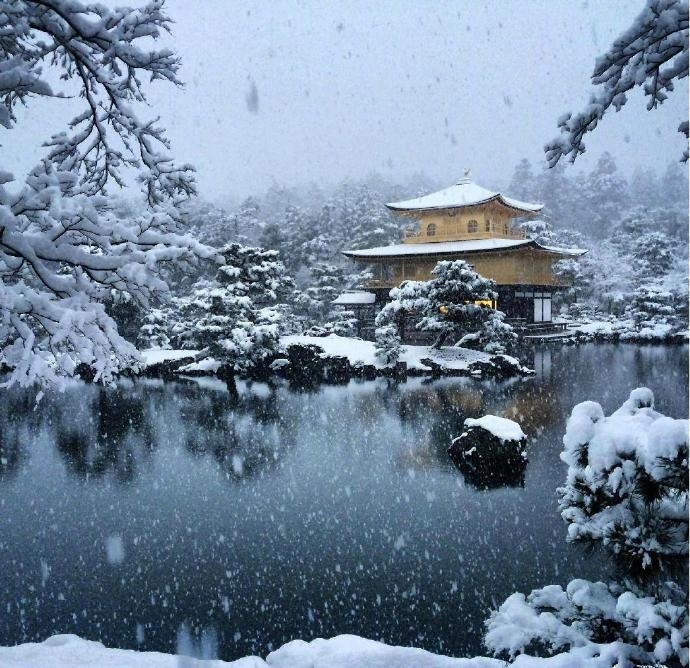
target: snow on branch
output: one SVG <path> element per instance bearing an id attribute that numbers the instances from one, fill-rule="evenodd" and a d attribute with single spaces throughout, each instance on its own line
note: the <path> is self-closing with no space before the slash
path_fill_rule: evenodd
<path id="1" fill-rule="evenodd" d="M 617 112 L 628 102 L 627 92 L 640 85 L 649 98 L 647 109 L 655 108 L 666 100 L 669 92 L 673 91 L 675 81 L 688 76 L 688 4 L 686 0 L 647 0 L 647 4 L 630 28 L 617 38 L 609 50 L 597 59 L 591 81 L 599 88 L 592 94 L 589 104 L 578 114 L 566 113 L 557 122 L 562 134 L 544 146 L 549 167 L 555 166 L 562 157 L 569 156 L 572 163 L 585 150 L 584 135 L 594 130 L 605 114 L 612 106 Z M 679 126 L 679 131 L 688 136 L 688 124 L 686 120 Z M 686 148 L 682 160 L 687 161 L 688 153 Z"/>
<path id="2" fill-rule="evenodd" d="M 565 588 L 555 584 L 534 590 L 528 595 L 514 593 L 493 612 L 486 623 L 485 643 L 494 655 L 511 659 L 523 655 L 515 664 L 532 665 L 534 655 L 555 657 L 554 665 L 585 665 L 600 668 L 634 665 L 688 666 L 688 612 L 687 573 L 688 535 L 688 420 L 667 418 L 654 410 L 654 395 L 648 388 L 637 388 L 614 414 L 605 418 L 601 405 L 589 400 L 575 406 L 568 421 L 561 458 L 569 467 L 565 486 L 559 490 L 561 514 L 568 524 L 568 540 L 598 542 L 616 555 L 622 582 L 594 582 L 583 579 L 572 579 Z M 676 583 L 674 573 L 681 575 Z"/>
<path id="3" fill-rule="evenodd" d="M 62 378 L 76 374 L 84 364 L 96 378 L 105 381 L 137 363 L 137 350 L 120 336 L 104 304 L 123 299 L 146 307 L 153 296 L 168 289 L 158 272 L 165 263 L 202 258 L 218 259 L 212 249 L 181 233 L 177 205 L 195 192 L 190 166 L 177 167 L 167 155 L 168 141 L 157 121 L 140 121 L 133 105 L 145 102 L 144 79 L 159 79 L 178 85 L 178 59 L 169 49 L 152 49 L 154 40 L 170 27 L 161 0 L 153 0 L 139 9 L 114 8 L 72 0 L 0 0 L 0 125 L 9 130 L 16 124 L 15 105 L 26 105 L 35 97 L 62 97 L 47 82 L 47 70 L 56 70 L 62 81 L 75 83 L 86 108 L 66 128 L 47 142 L 48 153 L 20 185 L 9 188 L 15 178 L 0 165 L 0 368 L 11 372 L 6 382 L 60 384 Z M 124 184 L 124 170 L 135 169 L 147 197 L 148 208 L 121 217 L 110 207 L 105 188 L 111 183 Z"/>
<path id="4" fill-rule="evenodd" d="M 131 102 L 145 102 L 146 98 L 142 83 L 144 77 L 150 80 L 160 79 L 180 85 L 177 75 L 179 60 L 169 49 L 149 50 L 146 45 L 169 29 L 170 19 L 162 12 L 163 0 L 154 0 L 139 8 L 111 8 L 98 4 L 83 4 L 75 0 L 1 0 L 0 7 L 0 124 L 9 129 L 17 121 L 13 110 L 17 103 L 26 104 L 31 96 L 64 96 L 54 92 L 44 77 L 44 69 L 58 68 L 62 79 L 77 82 L 80 97 L 86 101 L 85 109 L 71 121 L 69 131 L 56 134 L 46 143 L 50 150 L 47 158 L 65 171 L 78 173 L 81 193 L 92 195 L 101 192 L 111 180 L 123 185 L 122 167 L 134 167 L 141 170 L 140 178 L 150 203 L 160 203 L 165 197 L 188 196 L 194 192 L 192 169 L 189 165 L 175 166 L 163 151 L 170 146 L 157 120 L 143 122 L 137 118 Z"/>

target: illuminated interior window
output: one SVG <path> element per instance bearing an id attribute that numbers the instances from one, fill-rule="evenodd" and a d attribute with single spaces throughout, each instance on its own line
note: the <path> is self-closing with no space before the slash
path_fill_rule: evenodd
<path id="1" fill-rule="evenodd" d="M 496 302 L 493 300 L 475 300 L 474 303 L 475 305 L 488 307 L 494 309 L 496 308 Z"/>

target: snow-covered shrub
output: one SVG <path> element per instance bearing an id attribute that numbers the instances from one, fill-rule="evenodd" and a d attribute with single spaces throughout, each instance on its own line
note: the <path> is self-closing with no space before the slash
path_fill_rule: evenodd
<path id="1" fill-rule="evenodd" d="M 534 590 L 527 596 L 520 593 L 512 594 L 487 621 L 486 645 L 496 655 L 512 658 L 519 654 L 554 655 L 567 652 L 574 658 L 584 659 L 583 664 L 600 667 L 611 666 L 667 664 L 687 666 L 688 660 L 688 626 L 687 597 L 682 589 L 670 583 L 664 585 L 660 598 L 630 591 L 621 586 L 575 579 L 564 589 L 557 584 Z"/>
<path id="2" fill-rule="evenodd" d="M 384 364 L 389 365 L 393 365 L 398 361 L 402 348 L 397 326 L 393 324 L 389 324 L 377 328 L 375 331 L 375 343 L 376 357 Z"/>
<path id="3" fill-rule="evenodd" d="M 493 310 L 482 324 L 480 329 L 476 332 L 466 335 L 459 340 L 457 345 L 463 347 L 480 350 L 490 353 L 499 354 L 508 352 L 517 341 L 518 337 L 514 331 L 513 327 L 505 322 L 505 314 L 500 311 Z"/>
<path id="4" fill-rule="evenodd" d="M 662 338 L 677 325 L 674 300 L 671 292 L 654 283 L 649 283 L 639 287 L 634 291 L 631 302 L 626 310 L 626 315 L 632 319 L 635 327 L 633 333 L 628 333 L 622 338 Z"/>
<path id="5" fill-rule="evenodd" d="M 564 441 L 565 449 L 560 458 L 569 466 L 565 487 L 559 488 L 561 516 L 568 522 L 568 539 L 572 541 L 600 541 L 615 553 L 625 557 L 633 566 L 644 569 L 659 568 L 669 556 L 684 556 L 688 554 L 687 496 L 688 488 L 688 421 L 667 418 L 653 410 L 654 400 L 652 392 L 644 387 L 633 391 L 623 406 L 606 419 L 600 405 L 593 402 L 585 402 L 575 407 L 568 422 Z"/>
<path id="6" fill-rule="evenodd" d="M 610 550 L 625 570 L 623 584 L 572 580 L 565 589 L 554 584 L 531 592 L 528 596 L 518 593 L 512 595 L 488 618 L 485 644 L 495 655 L 512 658 L 519 654 L 562 655 L 566 663 L 583 663 L 601 668 L 632 665 L 688 665 L 688 601 L 687 586 L 688 524 L 688 421 L 668 418 L 655 411 L 653 394 L 648 388 L 637 388 L 617 411 L 606 418 L 600 405 L 589 400 L 575 406 L 568 421 L 561 458 L 568 466 L 566 484 L 559 490 L 561 514 L 568 524 L 568 540 L 595 542 Z M 681 571 L 683 584 L 676 583 L 673 576 Z"/>
<path id="7" fill-rule="evenodd" d="M 330 320 L 323 325 L 324 329 L 331 333 L 345 337 L 351 337 L 355 335 L 357 329 L 358 321 L 353 310 L 337 309 L 331 313 Z"/>

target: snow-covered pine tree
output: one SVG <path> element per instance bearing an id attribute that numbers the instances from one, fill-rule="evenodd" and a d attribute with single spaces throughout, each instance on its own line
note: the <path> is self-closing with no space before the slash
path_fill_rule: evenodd
<path id="1" fill-rule="evenodd" d="M 377 329 L 393 324 L 401 337 L 408 319 L 413 318 L 416 322 L 415 327 L 420 330 L 439 333 L 433 347 L 441 347 L 449 335 L 459 336 L 477 332 L 477 340 L 483 340 L 494 350 L 500 343 L 509 344 L 514 335 L 512 328 L 503 322 L 504 314 L 478 302 L 496 300 L 495 282 L 476 273 L 464 260 L 440 261 L 432 271 L 433 279 L 429 281 L 406 281 L 390 292 L 391 301 L 380 311 L 375 322 Z"/>
<path id="2" fill-rule="evenodd" d="M 405 281 L 397 288 L 390 290 L 391 301 L 387 303 L 377 315 L 375 321 L 375 347 L 377 357 L 387 364 L 394 364 L 398 359 L 401 349 L 401 343 L 407 318 L 418 316 L 428 311 L 430 307 L 427 295 L 428 289 L 428 282 L 414 281 Z"/>
<path id="3" fill-rule="evenodd" d="M 334 308 L 332 303 L 345 288 L 347 281 L 343 268 L 326 262 L 317 262 L 311 266 L 310 277 L 306 279 L 309 283 L 306 288 L 297 292 L 293 299 L 296 313 L 304 318 L 305 326 L 323 326 L 328 320 L 337 319 L 334 313 Z"/>
<path id="4" fill-rule="evenodd" d="M 229 243 L 221 251 L 225 263 L 219 267 L 214 281 L 200 281 L 191 292 L 173 329 L 175 336 L 187 344 L 207 350 L 209 355 L 218 360 L 230 374 L 245 374 L 260 370 L 278 350 L 281 311 L 274 306 L 292 285 L 275 251 Z"/>
<path id="5" fill-rule="evenodd" d="M 346 221 L 350 230 L 350 239 L 348 246 L 352 249 L 359 249 L 390 245 L 400 241 L 401 233 L 401 227 L 398 220 L 383 204 L 383 197 L 379 193 L 371 191 L 364 185 L 356 191 L 351 223 Z"/>
<path id="6" fill-rule="evenodd" d="M 432 273 L 433 279 L 427 283 L 427 291 L 428 307 L 419 324 L 420 330 L 437 332 L 439 336 L 433 347 L 441 347 L 448 336 L 479 330 L 495 313 L 494 309 L 476 302 L 490 302 L 497 298 L 495 281 L 486 278 L 475 272 L 469 264 L 461 260 L 438 262 Z"/>
<path id="7" fill-rule="evenodd" d="M 555 584 L 532 591 L 529 595 L 513 594 L 488 618 L 485 644 L 495 655 L 513 658 L 518 654 L 561 655 L 560 665 L 589 665 L 605 668 L 628 665 L 688 666 L 688 606 L 687 581 L 688 532 L 688 421 L 667 418 L 654 410 L 654 396 L 648 388 L 637 388 L 617 411 L 606 418 L 600 404 L 590 401 L 576 405 L 568 421 L 561 458 L 569 466 L 565 486 L 559 490 L 561 514 L 568 524 L 568 540 L 594 542 L 612 552 L 620 562 L 622 582 L 607 583 L 573 579 L 565 589 Z"/>
<path id="8" fill-rule="evenodd" d="M 639 236 L 635 247 L 632 253 L 632 257 L 634 261 L 634 272 L 638 278 L 651 278 L 660 277 L 666 274 L 674 264 L 674 249 L 677 245 L 671 237 L 661 231 L 651 231 Z"/>
<path id="9" fill-rule="evenodd" d="M 636 167 L 633 172 L 630 181 L 630 200 L 632 205 L 649 208 L 664 205 L 660 184 L 658 177 L 654 169 L 647 167 Z"/>
<path id="10" fill-rule="evenodd" d="M 170 337 L 172 326 L 170 318 L 172 311 L 168 308 L 151 308 L 146 314 L 137 339 L 137 346 L 143 350 L 151 348 L 160 349 L 172 349 Z"/>
<path id="11" fill-rule="evenodd" d="M 398 361 L 402 348 L 400 335 L 398 331 L 398 327 L 394 324 L 388 324 L 376 328 L 375 333 L 375 345 L 376 357 L 384 364 L 388 366 L 394 365 Z"/>
<path id="12" fill-rule="evenodd" d="M 618 172 L 614 159 L 608 152 L 604 152 L 600 157 L 594 169 L 587 178 L 586 189 L 584 195 L 584 216 L 581 222 L 581 230 L 595 238 L 600 239 L 607 236 L 610 230 L 619 220 L 622 212 L 626 211 L 629 201 L 627 181 Z"/>
<path id="13" fill-rule="evenodd" d="M 649 333 L 651 338 L 660 338 L 664 334 L 682 327 L 679 317 L 679 312 L 672 292 L 662 287 L 659 282 L 651 281 L 640 286 L 634 290 L 626 310 L 626 315 L 632 319 L 636 331 L 630 335 L 638 334 L 643 331 Z M 651 336 L 654 331 L 660 332 L 657 337 Z"/>
<path id="14" fill-rule="evenodd" d="M 687 169 L 674 162 L 669 164 L 661 178 L 660 182 L 661 190 L 661 195 L 666 206 L 676 206 L 687 213 L 689 192 L 688 187 L 688 174 Z"/>
<path id="15" fill-rule="evenodd" d="M 9 130 L 22 118 L 13 112 L 18 105 L 28 106 L 36 96 L 49 100 L 63 93 L 84 102 L 83 109 L 64 130 L 46 141 L 47 153 L 20 186 L 5 188 L 15 177 L 0 166 L 0 364 L 12 369 L 8 383 L 60 383 L 64 376 L 73 375 L 80 364 L 90 365 L 97 379 L 107 381 L 139 360 L 136 348 L 121 337 L 103 305 L 116 291 L 146 307 L 151 297 L 168 287 L 159 275 L 160 265 L 195 255 L 213 256 L 214 251 L 177 232 L 175 205 L 195 192 L 190 166 L 175 166 L 165 153 L 168 145 L 162 126 L 139 118 L 136 107 L 145 101 L 144 79 L 163 80 L 177 85 L 178 58 L 168 49 L 156 49 L 154 41 L 171 26 L 159 0 L 154 0 L 139 8 L 117 7 L 71 0 L 1 0 L 0 13 L 0 124 Z M 109 185 L 125 183 L 125 170 L 132 168 L 142 186 L 149 208 L 139 214 L 121 218 L 111 210 L 104 193 Z M 58 80 L 65 91 L 53 90 Z"/>
<path id="16" fill-rule="evenodd" d="M 550 169 L 544 168 L 535 176 L 537 197 L 536 201 L 543 202 L 545 206 L 541 216 L 546 219 L 556 228 L 575 231 L 582 231 L 580 225 L 582 221 L 583 199 L 584 187 L 569 175 L 568 171 L 563 164 L 558 164 Z"/>
<path id="17" fill-rule="evenodd" d="M 523 158 L 515 167 L 507 192 L 513 197 L 529 202 L 538 201 L 539 195 L 539 190 L 531 164 L 528 159 Z"/>

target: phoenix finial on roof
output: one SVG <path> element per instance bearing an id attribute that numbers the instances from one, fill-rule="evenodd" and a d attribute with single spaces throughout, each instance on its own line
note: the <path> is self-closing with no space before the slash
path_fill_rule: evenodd
<path id="1" fill-rule="evenodd" d="M 466 168 L 464 171 L 464 178 L 469 178 L 471 175 L 471 168 Z"/>

